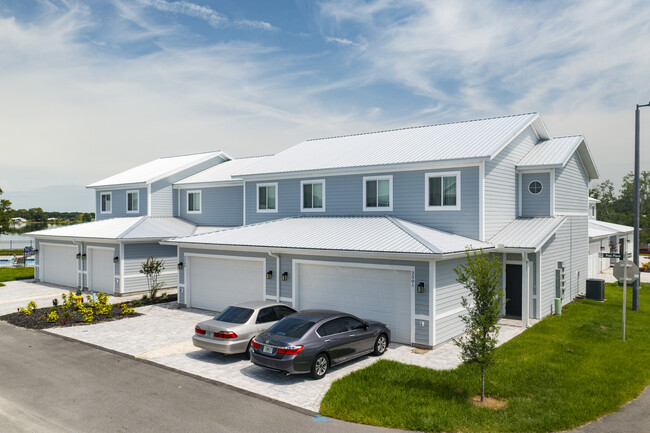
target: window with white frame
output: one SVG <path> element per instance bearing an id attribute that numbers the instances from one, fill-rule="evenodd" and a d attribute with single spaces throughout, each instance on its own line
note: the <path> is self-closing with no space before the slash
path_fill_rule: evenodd
<path id="1" fill-rule="evenodd" d="M 264 184 L 257 184 L 257 212 L 277 212 L 277 203 L 278 183 L 266 183 Z"/>
<path id="2" fill-rule="evenodd" d="M 392 176 L 372 176 L 372 177 L 363 177 L 363 211 L 392 211 L 393 201 L 393 197 Z"/>
<path id="3" fill-rule="evenodd" d="M 111 213 L 112 213 L 112 193 L 110 192 L 104 192 L 100 194 L 100 213 L 106 214 Z"/>
<path id="4" fill-rule="evenodd" d="M 441 173 L 425 173 L 425 210 L 460 210 L 460 172 L 445 172 Z"/>
<path id="5" fill-rule="evenodd" d="M 201 213 L 201 191 L 187 191 L 187 212 L 196 214 Z"/>
<path id="6" fill-rule="evenodd" d="M 309 181 L 301 181 L 301 211 L 306 212 L 312 212 L 325 211 L 325 180 L 311 180 Z"/>
<path id="7" fill-rule="evenodd" d="M 139 191 L 127 191 L 127 195 L 126 197 L 127 201 L 126 205 L 127 213 L 138 213 L 139 211 Z"/>

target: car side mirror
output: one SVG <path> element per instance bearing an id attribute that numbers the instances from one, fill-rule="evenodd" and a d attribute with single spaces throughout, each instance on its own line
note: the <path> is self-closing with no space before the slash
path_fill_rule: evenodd
<path id="1" fill-rule="evenodd" d="M 369 324 L 367 322 L 363 322 L 363 326 L 366 331 L 369 327 Z"/>

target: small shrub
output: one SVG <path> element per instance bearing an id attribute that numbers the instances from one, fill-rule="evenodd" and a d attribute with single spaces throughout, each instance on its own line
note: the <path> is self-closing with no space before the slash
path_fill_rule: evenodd
<path id="1" fill-rule="evenodd" d="M 62 307 L 67 309 L 73 307 L 75 304 L 74 298 L 74 294 L 71 290 L 67 296 L 64 292 L 62 295 L 63 301 Z"/>
<path id="2" fill-rule="evenodd" d="M 93 312 L 92 308 L 86 308 L 82 306 L 80 310 L 80 312 L 82 316 L 82 320 L 87 323 L 91 323 L 93 320 Z"/>
<path id="3" fill-rule="evenodd" d="M 166 293 L 166 292 L 162 294 L 161 297 L 162 301 L 166 301 L 167 300 L 169 296 L 168 293 Z"/>
<path id="4" fill-rule="evenodd" d="M 120 304 L 120 305 L 122 312 L 123 315 L 130 315 L 134 313 L 134 309 L 129 307 L 128 306 L 127 304 L 123 303 Z"/>
<path id="5" fill-rule="evenodd" d="M 63 316 L 66 320 L 71 318 L 72 316 L 72 315 L 69 311 L 65 311 L 63 314 Z"/>
<path id="6" fill-rule="evenodd" d="M 95 303 L 95 301 L 93 299 L 92 295 L 86 295 L 86 303 L 84 304 L 91 306 L 89 307 L 93 307 Z"/>
<path id="7" fill-rule="evenodd" d="M 53 323 L 57 322 L 59 318 L 58 310 L 56 307 L 51 309 L 47 318 L 47 322 L 52 323 Z"/>
<path id="8" fill-rule="evenodd" d="M 145 294 L 143 295 L 142 296 L 141 301 L 144 301 L 148 300 L 148 296 Z"/>
<path id="9" fill-rule="evenodd" d="M 36 309 L 37 309 L 37 305 L 34 301 L 30 301 L 27 306 L 26 308 L 20 308 L 19 311 L 25 315 L 29 315 L 33 314 Z"/>
<path id="10" fill-rule="evenodd" d="M 135 300 L 131 302 L 132 306 L 135 307 L 139 307 L 141 305 L 141 301 L 139 300 Z"/>

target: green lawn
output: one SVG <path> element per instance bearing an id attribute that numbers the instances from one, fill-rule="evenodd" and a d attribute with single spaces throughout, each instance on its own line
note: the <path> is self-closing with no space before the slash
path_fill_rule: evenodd
<path id="1" fill-rule="evenodd" d="M 508 401 L 507 408 L 496 411 L 473 406 L 467 399 L 480 393 L 480 372 L 474 367 L 463 365 L 452 371 L 438 371 L 383 360 L 336 381 L 324 398 L 320 409 L 323 415 L 354 422 L 405 429 L 426 431 L 467 432 L 522 432 L 555 431 L 574 428 L 615 410 L 641 393 L 650 379 L 650 284 L 643 284 L 640 300 L 641 312 L 631 312 L 631 288 L 627 295 L 628 309 L 627 313 L 626 342 L 622 342 L 622 288 L 609 283 L 606 288 L 606 302 L 577 301 L 565 307 L 564 315 L 548 317 L 519 336 L 497 349 L 497 363 L 486 372 L 486 393 Z"/>
<path id="2" fill-rule="evenodd" d="M 34 278 L 34 267 L 13 267 L 11 268 L 0 268 L 0 286 L 4 286 L 2 282 Z"/>

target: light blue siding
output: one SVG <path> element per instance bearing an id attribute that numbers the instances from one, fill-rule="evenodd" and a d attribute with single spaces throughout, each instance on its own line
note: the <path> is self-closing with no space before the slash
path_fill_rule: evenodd
<path id="1" fill-rule="evenodd" d="M 465 263 L 465 258 L 440 261 L 436 261 L 436 281 L 435 296 L 436 307 L 434 315 L 436 322 L 436 345 L 440 344 L 463 333 L 464 331 L 464 324 L 459 317 L 466 312 L 461 309 L 461 297 L 469 297 L 469 291 L 456 280 L 457 276 L 454 269 L 461 264 Z"/>
<path id="2" fill-rule="evenodd" d="M 420 320 L 416 319 L 414 323 L 415 339 L 415 344 L 420 344 L 425 346 L 429 346 L 429 331 L 430 327 L 429 324 L 429 320 Z"/>
<path id="3" fill-rule="evenodd" d="M 479 167 L 464 167 L 453 171 L 461 171 L 461 211 L 425 211 L 425 173 L 446 172 L 451 170 L 422 170 L 376 173 L 372 176 L 393 175 L 393 211 L 363 211 L 363 175 L 346 175 L 325 177 L 326 184 L 325 202 L 326 212 L 313 212 L 305 213 L 300 211 L 300 182 L 309 178 L 278 180 L 278 213 L 257 213 L 257 182 L 246 182 L 246 225 L 286 217 L 305 215 L 311 216 L 328 215 L 362 215 L 369 216 L 390 215 L 420 224 L 476 239 L 479 234 Z M 312 179 L 324 179 L 322 177 Z"/>
<path id="4" fill-rule="evenodd" d="M 126 188 L 124 189 L 115 189 L 108 191 L 98 191 L 95 193 L 96 199 L 96 220 L 100 220 L 112 218 L 125 217 L 134 217 L 147 215 L 147 188 Z M 127 191 L 138 191 L 139 195 L 139 212 L 127 213 Z M 107 192 L 111 192 L 112 212 L 108 214 L 102 214 L 100 210 L 101 202 L 101 193 L 105 193 Z"/>
<path id="5" fill-rule="evenodd" d="M 555 210 L 557 213 L 568 212 L 576 212 L 588 214 L 588 185 L 589 181 L 581 161 L 577 153 L 574 154 L 563 169 L 556 169 L 555 190 Z"/>
<path id="6" fill-rule="evenodd" d="M 173 189 L 171 183 L 166 179 L 156 182 L 151 185 L 151 197 L 150 216 L 173 216 Z"/>
<path id="7" fill-rule="evenodd" d="M 485 163 L 485 183 L 484 187 L 485 195 L 485 230 L 484 239 L 489 239 L 509 223 L 517 217 L 517 178 L 515 167 L 521 160 L 534 146 L 538 141 L 537 135 L 531 125 L 516 138 L 492 160 Z"/>
<path id="8" fill-rule="evenodd" d="M 201 214 L 187 213 L 187 199 L 188 191 L 195 191 L 185 189 L 174 191 L 177 198 L 180 190 L 180 217 L 188 221 L 198 225 L 211 226 L 239 226 L 243 224 L 243 186 L 230 186 L 226 187 L 217 187 L 196 189 L 201 191 Z"/>
<path id="9" fill-rule="evenodd" d="M 522 180 L 521 191 L 520 191 L 522 198 L 522 211 L 521 215 L 524 217 L 545 216 L 549 216 L 550 214 L 551 198 L 550 173 L 525 173 L 521 175 Z M 529 190 L 529 184 L 534 181 L 539 181 L 542 185 L 542 191 L 537 194 L 532 194 Z"/>
<path id="10" fill-rule="evenodd" d="M 543 247 L 541 251 L 541 286 L 540 290 L 541 298 L 541 318 L 553 312 L 553 305 L 556 294 L 555 272 L 558 262 L 563 262 L 565 270 L 565 289 L 563 297 L 563 305 L 571 301 L 580 293 L 585 293 L 586 278 L 588 277 L 588 228 L 587 215 L 583 216 L 569 216 L 556 232 Z"/>
<path id="11" fill-rule="evenodd" d="M 178 282 L 177 257 L 176 258 L 177 248 L 174 246 L 161 245 L 157 243 L 135 243 L 135 244 L 124 244 L 124 292 L 127 293 L 149 290 L 145 276 L 139 272 L 142 264 L 148 257 L 153 256 L 157 259 L 164 261 L 164 269 L 160 275 L 159 281 L 164 283 L 163 289 L 176 287 Z"/>

